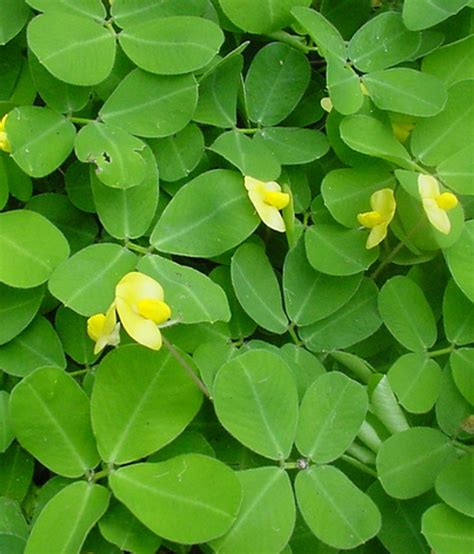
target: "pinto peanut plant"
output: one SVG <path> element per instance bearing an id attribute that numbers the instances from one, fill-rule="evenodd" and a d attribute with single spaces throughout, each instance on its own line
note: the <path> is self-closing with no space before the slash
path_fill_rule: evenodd
<path id="1" fill-rule="evenodd" d="M 474 0 L 0 0 L 0 554 L 329 554 L 347 550 L 361 554 L 472 554 L 474 547 L 474 219 L 474 63 Z"/>

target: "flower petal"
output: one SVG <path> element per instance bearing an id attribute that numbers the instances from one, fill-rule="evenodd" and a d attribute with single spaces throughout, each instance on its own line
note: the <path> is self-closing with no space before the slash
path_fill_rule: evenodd
<path id="1" fill-rule="evenodd" d="M 281 232 L 285 232 L 286 229 L 284 221 L 278 209 L 265 203 L 262 198 L 260 194 L 256 192 L 249 192 L 249 196 L 252 203 L 257 211 L 258 215 L 265 224 L 272 229 Z"/>
<path id="2" fill-rule="evenodd" d="M 439 231 L 444 234 L 449 234 L 451 227 L 451 223 L 447 214 L 445 210 L 441 209 L 438 205 L 435 199 L 426 198 L 422 200 L 424 210 L 431 224 Z"/>
<path id="3" fill-rule="evenodd" d="M 162 339 L 160 331 L 157 325 L 152 321 L 143 317 L 135 312 L 130 304 L 125 300 L 117 296 L 116 301 L 116 306 L 121 321 L 126 331 L 136 342 L 154 350 L 159 350 L 162 345 Z"/>
<path id="4" fill-rule="evenodd" d="M 163 301 L 164 297 L 164 293 L 162 287 L 157 281 L 145 274 L 137 272 L 130 272 L 123 277 L 116 286 L 116 297 L 121 299 L 133 306 L 136 306 L 141 299 L 153 299 Z"/>
<path id="5" fill-rule="evenodd" d="M 387 234 L 387 229 L 388 225 L 387 223 L 383 223 L 372 228 L 367 240 L 366 244 L 366 248 L 369 249 L 373 248 L 383 241 Z"/>
<path id="6" fill-rule="evenodd" d="M 420 195 L 422 199 L 434 199 L 440 195 L 439 183 L 438 183 L 437 179 L 430 175 L 419 174 L 418 179 L 418 188 Z"/>
<path id="7" fill-rule="evenodd" d="M 386 189 L 381 189 L 373 193 L 370 200 L 372 209 L 380 214 L 386 224 L 390 223 L 395 213 L 396 207 L 396 203 L 393 190 L 388 188 L 384 188 Z"/>

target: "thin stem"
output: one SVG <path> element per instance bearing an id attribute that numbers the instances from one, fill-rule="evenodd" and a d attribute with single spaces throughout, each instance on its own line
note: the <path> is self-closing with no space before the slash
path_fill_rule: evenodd
<path id="1" fill-rule="evenodd" d="M 376 471 L 369 467 L 365 464 L 354 458 L 345 454 L 343 454 L 341 458 L 347 462 L 365 473 L 374 477 L 377 478 L 378 476 Z"/>
<path id="2" fill-rule="evenodd" d="M 236 128 L 237 131 L 246 134 L 254 134 L 261 130 L 258 128 Z"/>
<path id="3" fill-rule="evenodd" d="M 303 344 L 301 340 L 298 337 L 295 330 L 295 326 L 294 322 L 291 322 L 288 328 L 288 332 L 290 335 L 293 341 L 297 346 L 301 346 Z"/>
<path id="4" fill-rule="evenodd" d="M 204 394 L 207 398 L 211 399 L 211 396 L 207 388 L 204 384 L 195 373 L 192 368 L 181 355 L 166 338 L 162 336 L 163 343 L 175 359 L 185 370 L 193 381 Z"/>
<path id="5" fill-rule="evenodd" d="M 473 446 L 471 445 L 467 445 L 463 443 L 458 440 L 454 439 L 452 439 L 451 443 L 457 448 L 458 448 L 468 453 L 471 453 L 473 450 Z"/>
<path id="6" fill-rule="evenodd" d="M 71 372 L 68 373 L 68 375 L 73 376 L 79 376 L 88 373 L 90 370 L 90 368 L 85 368 L 87 369 L 78 370 Z"/>
<path id="7" fill-rule="evenodd" d="M 290 34 L 284 31 L 277 31 L 272 33 L 264 35 L 269 39 L 274 40 L 287 44 L 292 47 L 306 54 L 313 49 L 303 43 L 299 37 Z"/>
<path id="8" fill-rule="evenodd" d="M 427 356 L 431 358 L 441 356 L 446 354 L 450 354 L 455 348 L 454 344 L 451 344 L 450 346 L 440 349 L 433 351 L 427 353 Z"/>
<path id="9" fill-rule="evenodd" d="M 415 232 L 419 227 L 423 221 L 421 218 L 420 221 L 414 225 L 411 229 L 395 248 L 391 251 L 370 276 L 370 278 L 375 280 L 380 274 L 384 268 L 388 265 L 403 248 L 406 244 L 406 242 Z"/>
<path id="10" fill-rule="evenodd" d="M 152 247 L 144 247 L 133 243 L 128 241 L 126 241 L 124 245 L 128 249 L 144 255 L 150 254 Z"/>
<path id="11" fill-rule="evenodd" d="M 69 117 L 69 119 L 72 123 L 76 123 L 85 125 L 96 122 L 96 120 L 87 118 L 77 117 Z"/>
<path id="12" fill-rule="evenodd" d="M 97 472 L 92 475 L 92 480 L 94 483 L 105 477 L 107 477 L 110 473 L 110 468 L 106 468 L 102 470 Z"/>

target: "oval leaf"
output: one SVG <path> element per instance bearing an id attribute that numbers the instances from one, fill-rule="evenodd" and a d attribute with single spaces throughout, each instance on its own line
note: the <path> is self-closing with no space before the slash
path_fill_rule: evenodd
<path id="1" fill-rule="evenodd" d="M 444 504 L 436 504 L 426 511 L 422 519 L 422 532 L 431 547 L 437 552 L 441 552 L 444 554 L 470 554 L 474 546 L 474 521 L 472 517 L 468 517 L 452 509 Z"/>
<path id="2" fill-rule="evenodd" d="M 164 462 L 135 464 L 118 470 L 110 476 L 110 485 L 117 498 L 144 524 L 156 534 L 170 540 L 186 544 L 206 542 L 224 534 L 230 528 L 236 517 L 241 503 L 241 486 L 233 471 L 220 461 L 198 454 L 185 454 Z"/>
<path id="3" fill-rule="evenodd" d="M 40 462 L 53 471 L 66 477 L 79 477 L 95 466 L 99 460 L 91 427 L 89 401 L 87 396 L 74 379 L 58 368 L 40 368 L 22 380 L 13 390 L 10 399 L 10 410 L 14 423 L 16 436 L 21 445 L 36 457 Z M 70 417 L 69 407 L 74 406 L 74 417 Z"/>
<path id="4" fill-rule="evenodd" d="M 286 363 L 279 355 L 263 350 L 252 350 L 232 359 L 221 367 L 215 379 L 213 392 L 215 412 L 223 426 L 241 442 L 251 449 L 271 459 L 282 460 L 289 456 L 296 431 L 298 398 L 295 382 Z"/>

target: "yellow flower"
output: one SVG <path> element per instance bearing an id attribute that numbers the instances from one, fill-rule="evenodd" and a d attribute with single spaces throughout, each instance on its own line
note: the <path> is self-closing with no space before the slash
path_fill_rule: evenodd
<path id="1" fill-rule="evenodd" d="M 392 127 L 393 133 L 395 137 L 398 141 L 402 143 L 406 141 L 414 128 L 416 124 L 412 123 L 392 122 Z"/>
<path id="2" fill-rule="evenodd" d="M 6 121 L 9 114 L 5 114 L 1 120 L 0 123 L 0 150 L 2 150 L 8 153 L 12 152 L 11 151 L 11 147 L 10 144 L 8 140 L 7 134 L 5 130 Z"/>
<path id="3" fill-rule="evenodd" d="M 107 311 L 106 314 L 100 313 L 94 315 L 89 318 L 87 322 L 87 331 L 90 338 L 96 342 L 94 350 L 94 354 L 98 354 L 108 345 L 117 346 L 120 341 L 119 330 L 120 332 L 120 325 L 116 320 L 115 304 L 113 302 Z"/>
<path id="4" fill-rule="evenodd" d="M 127 333 L 137 342 L 153 350 L 159 350 L 162 345 L 162 338 L 158 325 L 169 319 L 171 314 L 170 308 L 164 301 L 164 293 L 160 284 L 152 278 L 139 272 L 130 272 L 123 277 L 116 286 L 116 306 L 119 317 Z"/>
<path id="5" fill-rule="evenodd" d="M 273 181 L 267 182 L 260 181 L 251 177 L 246 176 L 244 182 L 246 188 L 250 199 L 262 221 L 269 227 L 274 230 L 284 233 L 286 229 L 284 221 L 279 211 L 287 206 L 290 201 L 290 197 L 288 193 L 283 193 L 279 184 Z"/>
<path id="6" fill-rule="evenodd" d="M 449 234 L 452 226 L 446 211 L 455 207 L 458 203 L 457 197 L 453 194 L 449 192 L 440 193 L 439 184 L 437 180 L 433 176 L 420 174 L 418 177 L 418 189 L 421 197 L 424 210 L 431 224 L 439 231 L 444 234 Z"/>
<path id="7" fill-rule="evenodd" d="M 386 188 L 377 191 L 372 194 L 370 200 L 372 211 L 358 214 L 357 218 L 360 224 L 367 228 L 371 229 L 366 245 L 366 249 L 371 249 L 380 243 L 386 237 L 388 227 L 394 216 L 396 208 L 396 203 L 393 192 L 390 188 Z"/>

